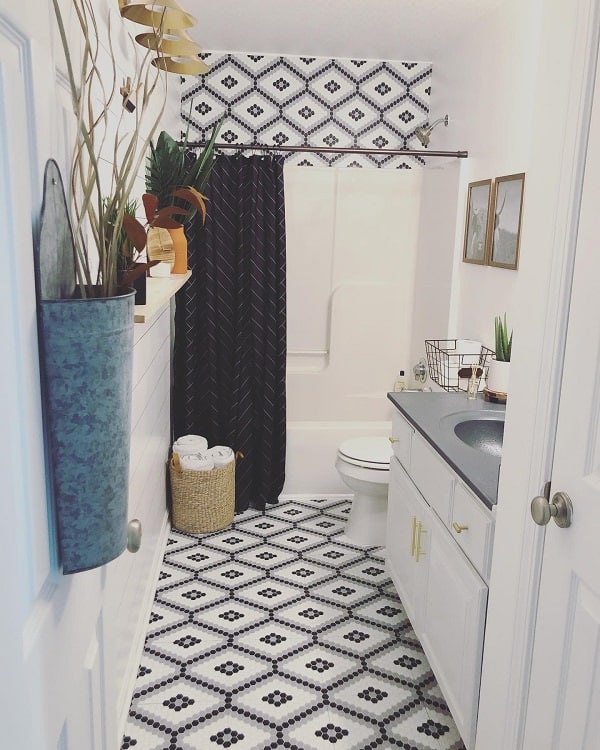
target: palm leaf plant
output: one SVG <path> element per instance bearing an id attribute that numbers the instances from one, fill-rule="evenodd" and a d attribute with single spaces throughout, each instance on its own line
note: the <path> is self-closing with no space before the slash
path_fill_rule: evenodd
<path id="1" fill-rule="evenodd" d="M 177 143 L 165 130 L 160 133 L 155 146 L 150 140 L 150 150 L 146 162 L 146 193 L 157 197 L 157 211 L 173 205 L 184 207 L 177 199 L 183 197 L 175 195 L 179 188 L 190 188 L 201 194 L 208 180 L 214 161 L 214 145 L 223 122 L 223 117 L 213 128 L 210 139 L 197 159 L 190 165 L 187 158 L 189 127 L 181 144 Z M 193 213 L 188 214 L 188 220 Z"/>
<path id="2" fill-rule="evenodd" d="M 513 332 L 512 329 L 509 335 L 506 320 L 506 314 L 505 312 L 503 319 L 499 316 L 495 317 L 495 344 L 496 352 L 495 356 L 498 361 L 506 362 L 510 362 L 511 358 L 511 354 L 513 337 Z"/>

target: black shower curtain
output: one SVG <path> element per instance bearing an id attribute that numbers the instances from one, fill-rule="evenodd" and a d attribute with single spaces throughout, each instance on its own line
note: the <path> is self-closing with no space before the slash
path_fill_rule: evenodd
<path id="1" fill-rule="evenodd" d="M 286 347 L 285 225 L 284 218 L 283 159 L 268 157 L 217 156 L 206 190 L 208 212 L 205 227 L 197 217 L 188 229 L 190 280 L 177 295 L 175 321 L 173 416 L 175 437 L 192 433 L 206 436 L 210 445 L 226 445 L 244 453 L 236 468 L 236 512 L 250 507 L 264 509 L 266 503 L 276 503 L 285 479 L 286 404 L 285 383 Z"/>

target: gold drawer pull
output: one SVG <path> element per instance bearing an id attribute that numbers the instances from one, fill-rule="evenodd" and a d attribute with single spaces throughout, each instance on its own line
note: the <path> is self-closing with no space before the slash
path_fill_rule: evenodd
<path id="1" fill-rule="evenodd" d="M 420 521 L 416 523 L 417 529 L 417 534 L 415 554 L 415 558 L 416 562 L 419 562 L 420 557 L 426 554 L 421 547 L 421 535 L 428 532 Z"/>
<path id="2" fill-rule="evenodd" d="M 400 442 L 400 439 L 392 437 L 389 437 L 389 442 L 392 444 Z"/>
<path id="3" fill-rule="evenodd" d="M 411 546 L 411 555 L 413 558 L 415 554 L 416 536 L 416 532 L 417 520 L 415 516 L 412 516 L 412 523 Z"/>
<path id="4" fill-rule="evenodd" d="M 470 528 L 466 525 L 460 525 L 456 522 L 453 522 L 452 526 L 456 533 L 460 533 L 469 529 Z"/>

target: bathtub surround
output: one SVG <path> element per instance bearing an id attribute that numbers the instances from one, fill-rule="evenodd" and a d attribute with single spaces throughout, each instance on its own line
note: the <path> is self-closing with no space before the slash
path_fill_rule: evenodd
<path id="1" fill-rule="evenodd" d="M 214 51 L 203 54 L 202 59 L 212 67 L 207 75 L 183 78 L 181 111 L 182 121 L 190 124 L 190 141 L 207 139 L 213 126 L 225 112 L 227 116 L 219 141 L 235 144 L 259 143 L 290 146 L 304 145 L 336 147 L 358 146 L 371 149 L 402 148 L 421 148 L 415 129 L 428 123 L 432 68 L 429 62 L 413 62 L 232 53 Z M 419 157 L 309 153 L 291 153 L 286 156 L 287 165 L 409 168 L 424 164 Z"/>
<path id="2" fill-rule="evenodd" d="M 334 467 L 337 447 L 345 440 L 365 435 L 390 436 L 391 409 L 385 395 L 391 389 L 400 369 L 410 370 L 415 268 L 418 258 L 418 229 L 421 216 L 421 186 L 429 170 L 299 168 L 285 165 L 287 258 L 288 270 L 288 458 L 284 493 L 302 493 L 318 487 L 324 492 L 347 492 Z M 422 320 L 437 301 L 428 299 L 420 303 L 416 320 Z M 438 210 L 422 218 L 431 225 L 438 222 Z"/>
<path id="3" fill-rule="evenodd" d="M 287 748 L 362 750 L 401 748 L 410 750 L 465 750 L 420 645 L 386 571 L 380 550 L 355 548 L 342 534 L 350 507 L 348 497 L 308 496 L 289 498 L 264 514 L 249 510 L 237 516 L 232 529 L 201 537 L 172 532 L 169 538 L 121 750 L 148 750 L 161 747 L 249 750 Z"/>
<path id="4" fill-rule="evenodd" d="M 216 160 L 206 190 L 209 208 L 205 226 L 195 219 L 189 234 L 190 267 L 194 270 L 191 280 L 178 295 L 175 323 L 174 382 L 174 427 L 176 436 L 188 433 L 205 435 L 210 445 L 226 445 L 244 454 L 236 468 L 236 510 L 241 511 L 249 507 L 264 508 L 266 503 L 276 503 L 284 482 L 286 434 L 286 398 L 285 381 L 286 333 L 285 224 L 283 190 L 283 162 L 282 158 L 234 157 L 220 155 Z"/>

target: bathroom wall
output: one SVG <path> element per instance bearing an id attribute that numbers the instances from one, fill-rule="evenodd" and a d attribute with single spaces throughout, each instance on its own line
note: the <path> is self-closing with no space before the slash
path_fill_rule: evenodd
<path id="1" fill-rule="evenodd" d="M 493 317 L 506 311 L 509 324 L 515 320 L 518 271 L 462 263 L 462 247 L 468 182 L 527 171 L 532 139 L 532 112 L 538 63 L 540 24 L 540 0 L 525 3 L 511 0 L 474 18 L 467 35 L 450 40 L 435 60 L 436 84 L 432 100 L 432 113 L 449 112 L 450 125 L 435 131 L 436 144 L 443 148 L 464 148 L 469 150 L 469 158 L 460 162 L 459 195 L 456 216 L 452 280 L 452 294 L 448 330 L 451 336 L 475 338 L 494 348 Z M 527 175 L 525 182 L 523 221 L 527 221 Z M 531 250 L 521 245 L 521 258 Z"/>
<path id="2" fill-rule="evenodd" d="M 419 144 L 413 130 L 428 120 L 432 68 L 427 62 L 270 55 L 211 51 L 201 55 L 211 69 L 206 75 L 182 77 L 181 117 L 184 123 L 189 123 L 190 140 L 206 141 L 214 125 L 225 114 L 225 120 L 219 139 L 220 143 L 328 147 L 358 147 L 366 149 L 410 148 Z M 373 154 L 351 154 L 304 152 L 297 153 L 287 152 L 286 163 L 307 166 L 325 165 L 402 167 L 419 166 L 419 161 L 411 157 Z"/>

